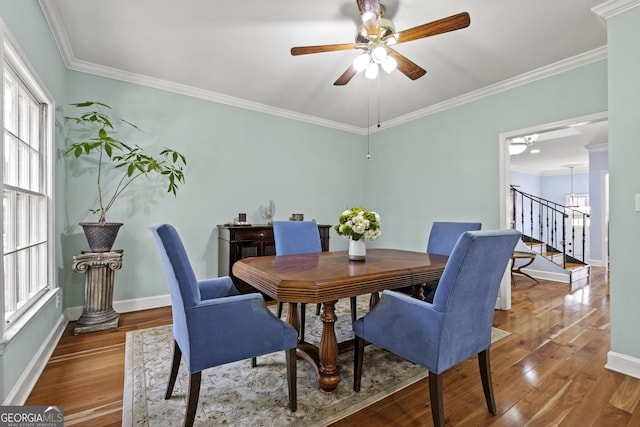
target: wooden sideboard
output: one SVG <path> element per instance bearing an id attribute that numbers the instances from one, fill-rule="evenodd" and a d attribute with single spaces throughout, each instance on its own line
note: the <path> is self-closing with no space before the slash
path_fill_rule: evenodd
<path id="1" fill-rule="evenodd" d="M 252 225 L 246 226 L 224 225 L 218 225 L 218 276 L 224 276 L 228 275 L 231 276 L 237 289 L 242 293 L 246 293 L 257 292 L 257 290 L 245 282 L 240 280 L 233 276 L 232 271 L 232 267 L 235 262 L 243 258 L 275 255 L 275 243 L 273 233 L 272 225 Z M 329 243 L 330 225 L 318 225 L 321 242 L 322 251 L 329 251 Z"/>

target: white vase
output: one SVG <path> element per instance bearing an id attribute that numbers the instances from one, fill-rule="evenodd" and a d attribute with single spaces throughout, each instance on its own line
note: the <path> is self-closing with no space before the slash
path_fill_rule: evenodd
<path id="1" fill-rule="evenodd" d="M 350 238 L 349 243 L 349 251 L 348 249 L 349 260 L 360 261 L 364 261 L 366 257 L 366 245 L 363 237 L 357 241 Z"/>

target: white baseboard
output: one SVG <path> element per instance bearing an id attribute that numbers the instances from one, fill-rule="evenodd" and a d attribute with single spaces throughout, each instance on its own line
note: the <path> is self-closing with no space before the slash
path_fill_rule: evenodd
<path id="1" fill-rule="evenodd" d="M 27 399 L 55 349 L 69 321 L 78 319 L 82 313 L 83 307 L 71 307 L 66 309 L 50 332 L 13 388 L 6 397 L 2 404 L 3 406 L 16 405 L 23 405 Z M 114 309 L 119 313 L 129 312 L 167 306 L 170 305 L 170 297 L 168 294 L 154 297 L 114 302 Z"/>
<path id="2" fill-rule="evenodd" d="M 64 315 L 61 315 L 47 337 L 43 342 L 38 350 L 18 380 L 13 388 L 6 396 L 3 406 L 23 405 L 27 399 L 50 358 L 65 330 L 68 321 Z"/>
<path id="3" fill-rule="evenodd" d="M 568 273 L 562 273 L 546 271 L 526 269 L 526 268 L 521 270 L 535 278 L 538 279 L 553 281 L 564 283 L 570 283 L 570 279 Z"/>
<path id="4" fill-rule="evenodd" d="M 611 351 L 609 351 L 607 355 L 607 362 L 605 366 L 607 369 L 640 379 L 640 359 L 623 354 Z"/>
<path id="5" fill-rule="evenodd" d="M 118 301 L 113 302 L 113 307 L 116 312 L 121 313 L 139 311 L 153 308 L 164 307 L 171 305 L 170 294 L 151 297 Z M 78 319 L 81 316 L 83 309 L 80 305 L 75 307 L 70 307 L 65 310 L 65 314 L 69 320 L 74 321 Z"/>

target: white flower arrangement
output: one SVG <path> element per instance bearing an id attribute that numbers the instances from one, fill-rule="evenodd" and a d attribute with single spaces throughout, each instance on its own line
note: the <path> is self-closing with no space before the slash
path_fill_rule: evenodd
<path id="1" fill-rule="evenodd" d="M 361 207 L 353 207 L 346 210 L 340 215 L 338 224 L 334 225 L 334 230 L 340 235 L 351 238 L 353 240 L 357 241 L 363 238 L 370 240 L 375 240 L 381 235 L 380 226 L 381 220 L 379 214 L 373 211 L 369 211 L 365 208 Z"/>

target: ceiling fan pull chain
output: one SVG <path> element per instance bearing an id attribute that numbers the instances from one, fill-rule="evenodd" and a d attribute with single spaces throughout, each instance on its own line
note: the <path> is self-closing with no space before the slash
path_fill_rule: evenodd
<path id="1" fill-rule="evenodd" d="M 371 158 L 370 153 L 370 91 L 367 90 L 367 153 L 366 158 L 367 160 Z"/>
<path id="2" fill-rule="evenodd" d="M 377 128 L 379 129 L 381 125 L 380 124 L 380 78 L 378 74 L 377 85 Z"/>

